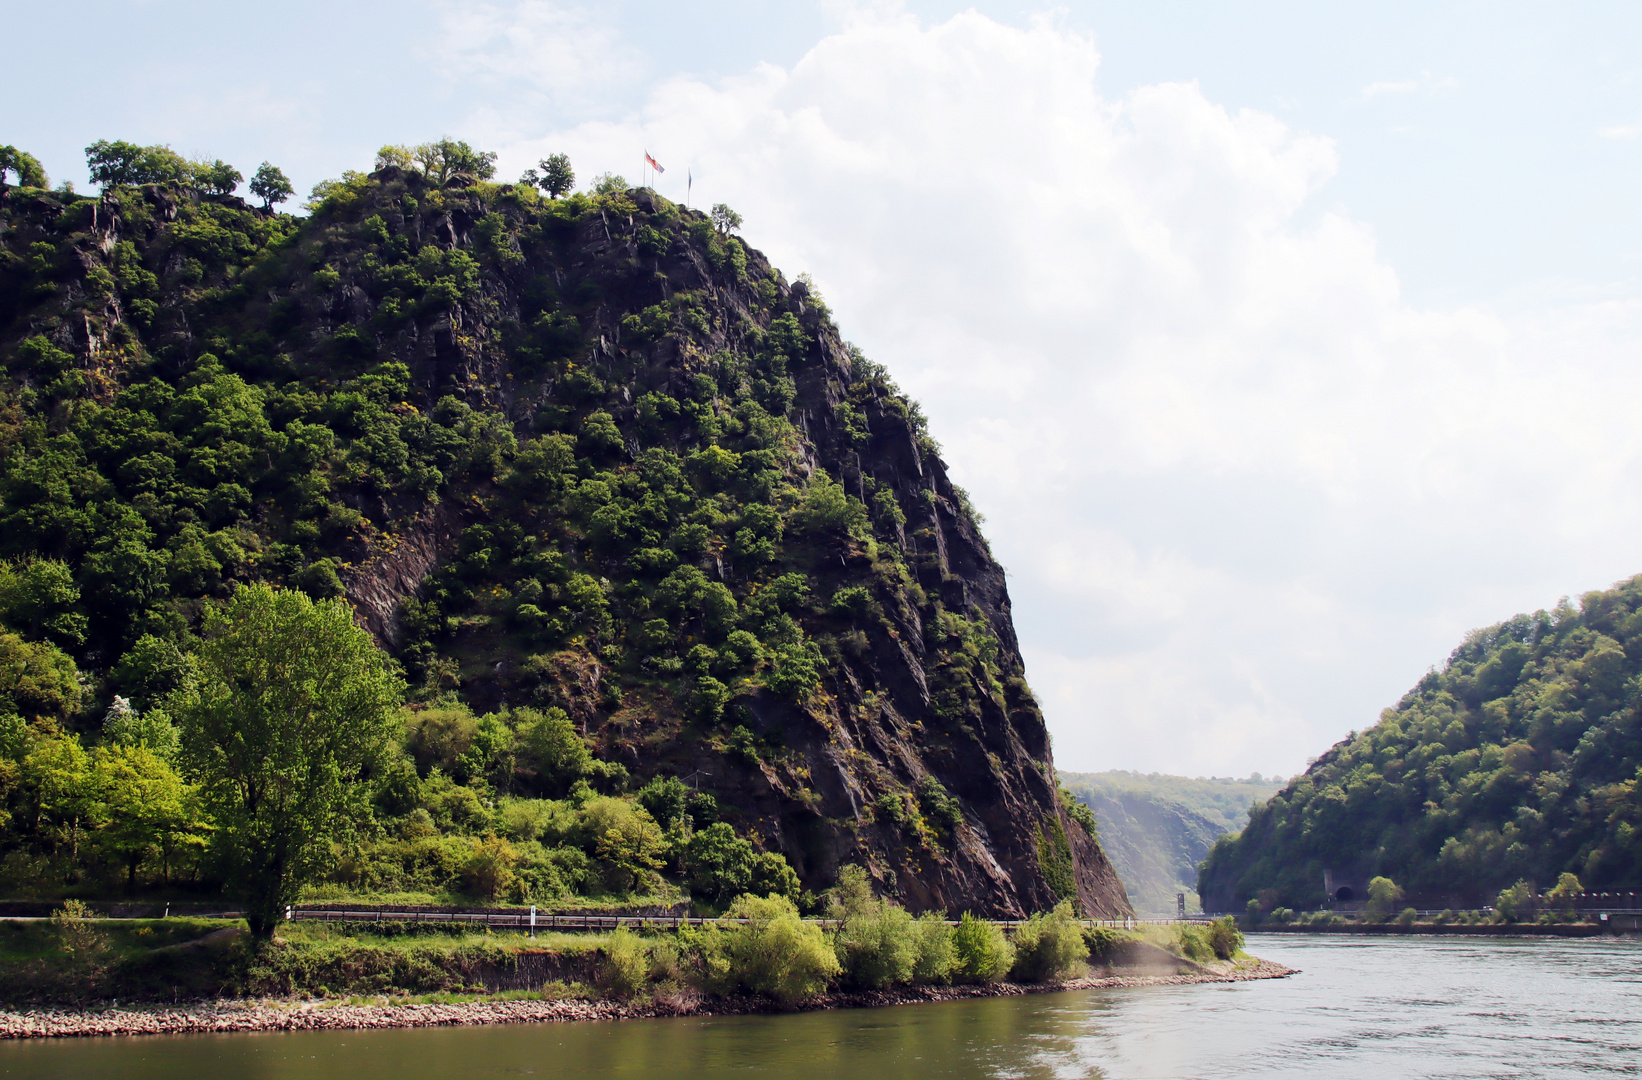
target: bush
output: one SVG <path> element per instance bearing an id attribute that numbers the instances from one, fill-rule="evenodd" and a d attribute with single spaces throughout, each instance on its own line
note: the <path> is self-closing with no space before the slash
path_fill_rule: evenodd
<path id="1" fill-rule="evenodd" d="M 854 986 L 875 990 L 913 980 L 919 953 L 919 933 L 912 916 L 899 906 L 882 899 L 873 899 L 847 915 L 837 933 L 834 944 L 841 968 L 848 982 Z"/>
<path id="2" fill-rule="evenodd" d="M 943 984 L 950 980 L 957 961 L 953 941 L 953 930 L 946 922 L 944 912 L 930 912 L 922 913 L 916 921 L 914 928 L 915 957 L 912 976 L 914 982 L 922 984 Z"/>
<path id="3" fill-rule="evenodd" d="M 1109 963 L 1112 956 L 1121 945 L 1135 940 L 1135 936 L 1130 932 L 1113 928 L 1096 926 L 1083 930 L 1084 944 L 1090 960 L 1099 963 Z"/>
<path id="4" fill-rule="evenodd" d="M 610 995 L 626 997 L 636 994 L 647 986 L 650 966 L 644 945 L 638 936 L 625 928 L 618 928 L 612 935 L 602 951 L 598 982 Z"/>
<path id="5" fill-rule="evenodd" d="M 1051 912 L 1035 914 L 1017 930 L 1014 941 L 1015 953 L 1012 973 L 1018 980 L 1034 982 L 1056 980 L 1078 972 L 1090 954 L 1080 924 L 1074 915 L 1071 903 L 1063 900 Z"/>
<path id="6" fill-rule="evenodd" d="M 1014 961 L 1014 948 L 1006 938 L 1001 928 L 990 922 L 979 920 L 966 912 L 952 933 L 952 943 L 956 957 L 953 976 L 962 982 L 977 983 L 1000 981 L 1009 973 Z"/>
<path id="7" fill-rule="evenodd" d="M 1564 872 L 1559 875 L 1558 884 L 1548 892 L 1547 901 L 1558 914 L 1565 918 L 1571 918 L 1574 912 L 1574 900 L 1584 890 L 1576 875 L 1568 872 Z"/>
<path id="8" fill-rule="evenodd" d="M 762 899 L 744 894 L 733 903 L 726 915 L 751 921 L 722 935 L 723 958 L 728 961 L 728 977 L 748 992 L 768 995 L 786 1003 L 801 1000 L 823 991 L 830 979 L 840 973 L 838 960 L 818 925 L 802 921 L 795 905 L 785 897 L 773 896 Z"/>
<path id="9" fill-rule="evenodd" d="M 1369 897 L 1365 910 L 1365 918 L 1372 922 L 1383 922 L 1390 918 L 1392 910 L 1405 896 L 1404 890 L 1391 879 L 1383 876 L 1377 876 L 1370 880 L 1368 889 Z"/>
<path id="10" fill-rule="evenodd" d="M 1418 915 L 1417 910 L 1411 906 L 1403 910 L 1397 917 L 1395 921 L 1398 926 L 1406 928 L 1413 926 L 1417 919 Z"/>
<path id="11" fill-rule="evenodd" d="M 1501 891 L 1495 901 L 1495 909 L 1505 921 L 1511 922 L 1530 917 L 1536 904 L 1536 897 L 1532 886 L 1525 880 L 1519 880 L 1517 883 Z"/>
<path id="12" fill-rule="evenodd" d="M 1207 943 L 1214 956 L 1222 960 L 1231 960 L 1243 946 L 1244 939 L 1232 916 L 1222 916 L 1211 923 L 1207 930 Z"/>

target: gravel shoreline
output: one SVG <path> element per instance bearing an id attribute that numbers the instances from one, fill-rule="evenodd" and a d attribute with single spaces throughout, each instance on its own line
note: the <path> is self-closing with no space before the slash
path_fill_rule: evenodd
<path id="1" fill-rule="evenodd" d="M 1259 961 L 1248 967 L 1180 975 L 1117 975 L 1083 978 L 1055 984 L 912 987 L 886 991 L 825 994 L 788 1009 L 760 998 L 704 998 L 692 995 L 642 1002 L 573 999 L 476 1001 L 450 1004 L 385 1004 L 355 1005 L 318 1001 L 222 1001 L 166 1006 L 43 1008 L 0 1012 L 0 1039 L 61 1038 L 98 1036 L 404 1028 L 698 1016 L 869 1007 L 1105 987 L 1131 987 L 1244 981 L 1287 977 L 1296 971 L 1268 961 Z"/>

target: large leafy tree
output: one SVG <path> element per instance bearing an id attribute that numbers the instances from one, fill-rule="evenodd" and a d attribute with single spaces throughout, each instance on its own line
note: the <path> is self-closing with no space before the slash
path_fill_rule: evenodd
<path id="1" fill-rule="evenodd" d="M 293 186 L 281 169 L 264 160 L 259 166 L 249 183 L 249 190 L 253 196 L 262 200 L 265 208 L 271 210 L 274 205 L 286 201 L 294 192 Z"/>
<path id="2" fill-rule="evenodd" d="M 91 753 L 93 784 L 102 798 L 107 823 L 97 833 L 99 844 L 126 866 L 128 890 L 135 892 L 138 866 L 153 854 L 161 853 L 169 873 L 169 855 L 179 837 L 196 838 L 204 827 L 193 811 L 193 793 L 162 757 L 143 745 L 113 745 L 98 748 Z"/>
<path id="3" fill-rule="evenodd" d="M 172 712 L 182 732 L 184 752 L 219 830 L 216 839 L 227 883 L 244 898 L 253 935 L 270 938 L 284 906 L 329 865 L 333 842 L 349 835 L 368 814 L 372 784 L 396 735 L 394 712 L 404 689 L 393 664 L 354 623 L 351 609 L 342 600 L 316 603 L 303 593 L 260 584 L 240 588 L 221 614 L 210 619 L 199 655 L 199 679 L 172 699 Z"/>
<path id="4" fill-rule="evenodd" d="M 568 194 L 574 189 L 575 175 L 568 156 L 561 153 L 552 155 L 541 161 L 542 171 L 540 185 L 552 198 L 559 198 Z"/>
<path id="5" fill-rule="evenodd" d="M 39 160 L 32 155 L 13 146 L 0 146 L 0 184 L 4 183 L 7 172 L 16 174 L 18 185 L 28 187 L 46 187 L 48 182 L 45 171 Z"/>

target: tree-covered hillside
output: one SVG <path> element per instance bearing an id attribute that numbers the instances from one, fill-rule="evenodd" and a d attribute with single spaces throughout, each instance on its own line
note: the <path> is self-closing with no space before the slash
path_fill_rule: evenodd
<path id="1" fill-rule="evenodd" d="M 1098 773 L 1060 773 L 1062 783 L 1073 796 L 1089 807 L 1097 821 L 1102 848 L 1111 859 L 1137 912 L 1174 914 L 1178 894 L 1186 892 L 1190 908 L 1196 908 L 1195 886 L 1198 866 L 1218 837 L 1244 827 L 1251 805 L 1257 805 L 1281 786 L 1256 774 L 1246 779 L 1189 777 L 1111 770 Z"/>
<path id="2" fill-rule="evenodd" d="M 1642 588 L 1641 576 L 1548 611 L 1522 616 L 1474 633 L 1371 728 L 1336 745 L 1252 816 L 1242 834 L 1219 841 L 1206 862 L 1198 887 L 1206 907 L 1226 911 L 1258 898 L 1265 906 L 1312 907 L 1323 902 L 1323 872 L 1390 878 L 1416 898 L 1439 904 L 1477 904 L 1522 878 L 1547 889 L 1568 871 L 1589 889 L 1635 888 L 1642 884 Z"/>
<path id="3" fill-rule="evenodd" d="M 189 162 L 165 148 L 102 141 L 87 149 L 99 197 L 48 190 L 38 162 L 6 147 L 0 187 L 0 667 L 0 785 L 9 809 L 0 874 L 41 888 L 130 870 L 129 880 L 212 875 L 213 823 L 190 810 L 190 764 L 159 737 L 168 701 L 197 679 L 202 628 L 244 582 L 347 600 L 408 681 L 398 764 L 377 782 L 373 816 L 330 862 L 336 889 L 529 897 L 687 886 L 714 903 L 758 882 L 822 889 L 850 862 L 911 906 L 1019 914 L 1073 896 L 1090 912 L 1125 910 L 1122 891 L 1093 841 L 1057 799 L 1044 723 L 1023 676 L 1003 580 L 915 405 L 841 336 L 813 288 L 787 280 L 738 237 L 734 212 L 699 213 L 607 176 L 580 194 L 562 156 L 515 184 L 493 182 L 493 156 L 450 141 L 381 151 L 374 171 L 319 185 L 303 218 L 275 212 L 290 185 L 266 162 L 249 185 L 261 208 L 233 196 L 242 175 L 223 162 Z M 103 847 L 98 829 L 131 817 L 114 757 L 122 745 L 148 746 L 157 760 L 141 762 L 181 808 L 123 856 Z"/>

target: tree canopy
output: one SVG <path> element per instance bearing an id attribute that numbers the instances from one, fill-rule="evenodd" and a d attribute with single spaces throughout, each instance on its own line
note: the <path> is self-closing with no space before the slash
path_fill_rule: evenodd
<path id="1" fill-rule="evenodd" d="M 168 701 L 181 733 L 185 757 L 222 832 L 227 881 L 246 898 L 253 933 L 268 937 L 285 906 L 334 859 L 332 844 L 347 837 L 368 816 L 373 782 L 381 776 L 397 732 L 394 717 L 404 688 L 391 662 L 353 621 L 352 610 L 344 601 L 314 601 L 302 592 L 257 584 L 242 586 L 219 615 L 210 615 L 199 654 L 199 678 Z"/>
<path id="2" fill-rule="evenodd" d="M 1289 907 L 1314 907 L 1323 901 L 1323 869 L 1360 879 L 1381 875 L 1432 903 L 1482 903 L 1519 878 L 1547 885 L 1572 872 L 1590 888 L 1636 887 L 1642 880 L 1642 587 L 1641 576 L 1568 603 L 1477 631 L 1368 729 L 1337 744 L 1263 806 L 1255 808 L 1244 831 L 1216 842 L 1202 868 L 1198 887 L 1206 907 L 1231 910 L 1259 897 Z"/>

